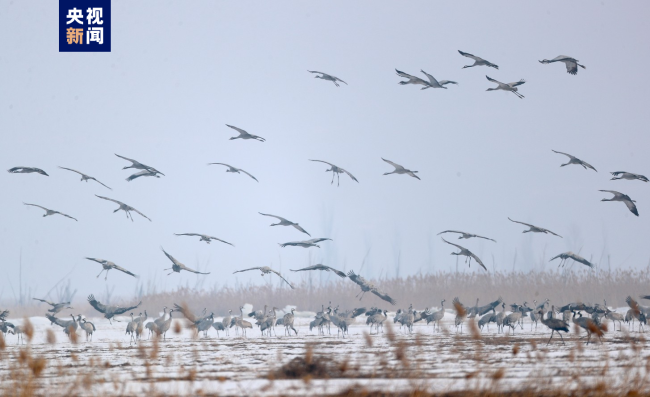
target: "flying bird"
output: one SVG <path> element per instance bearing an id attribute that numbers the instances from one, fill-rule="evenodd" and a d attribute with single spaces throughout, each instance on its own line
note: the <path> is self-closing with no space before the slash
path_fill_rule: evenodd
<path id="1" fill-rule="evenodd" d="M 102 271 L 97 275 L 97 279 L 104 271 L 106 271 L 105 280 L 107 279 L 108 272 L 112 269 L 114 269 L 122 272 L 137 278 L 139 277 L 133 273 L 121 267 L 110 261 L 102 259 L 86 257 L 85 259 L 96 262 L 102 265 Z"/>
<path id="2" fill-rule="evenodd" d="M 263 273 L 260 275 L 264 276 L 266 274 L 274 273 L 278 276 L 284 281 L 294 290 L 294 286 L 288 281 L 277 271 L 267 266 L 263 266 L 261 267 L 256 267 L 240 270 L 233 272 L 233 274 L 241 272 L 244 272 L 254 270 L 259 270 Z"/>
<path id="3" fill-rule="evenodd" d="M 525 97 L 522 94 L 518 93 L 518 89 L 517 86 L 524 84 L 526 81 L 523 79 L 517 82 L 506 83 L 502 83 L 494 79 L 493 79 L 486 75 L 486 78 L 490 81 L 498 84 L 497 88 L 489 88 L 485 91 L 502 90 L 511 92 L 521 99 Z"/>
<path id="4" fill-rule="evenodd" d="M 96 195 L 96 197 L 117 203 L 120 206 L 115 210 L 113 211 L 114 213 L 120 210 L 121 210 L 125 211 L 127 218 L 130 218 L 133 223 L 133 219 L 132 216 L 130 212 L 133 211 L 147 219 L 151 221 L 152 220 L 139 211 L 132 207 L 128 205 L 117 200 L 112 199 L 102 196 Z"/>
<path id="5" fill-rule="evenodd" d="M 578 71 L 578 66 L 586 70 L 585 66 L 578 63 L 579 61 L 574 58 L 568 56 L 560 55 L 550 60 L 545 59 L 538 61 L 543 64 L 547 64 L 555 62 L 562 62 L 564 63 L 569 74 L 576 75 Z"/>
<path id="6" fill-rule="evenodd" d="M 639 180 L 645 182 L 649 182 L 648 178 L 642 175 L 638 174 L 631 173 L 623 171 L 617 171 L 615 172 L 611 172 L 611 173 L 614 177 L 610 179 L 613 180 L 618 180 L 622 179 L 631 180 Z"/>
<path id="7" fill-rule="evenodd" d="M 361 287 L 361 292 L 357 296 L 361 294 L 360 300 L 362 299 L 366 292 L 370 292 L 374 294 L 383 300 L 393 305 L 395 305 L 397 302 L 387 294 L 379 289 L 373 284 L 369 282 L 361 276 L 356 274 L 351 270 L 347 275 L 349 279 Z"/>
<path id="8" fill-rule="evenodd" d="M 174 272 L 180 273 L 181 270 L 185 270 L 196 274 L 201 274 L 206 275 L 211 273 L 205 273 L 194 270 L 186 266 L 177 260 L 169 254 L 161 247 L 161 248 L 164 253 L 172 262 L 172 268 L 164 269 L 162 270 L 171 270 L 173 271 L 167 275 L 171 275 Z"/>
<path id="9" fill-rule="evenodd" d="M 155 173 L 158 173 L 164 176 L 165 174 L 152 167 L 139 162 L 136 160 L 131 159 L 120 155 L 114 154 L 118 157 L 128 161 L 132 163 L 131 165 L 123 167 L 123 169 L 127 169 L 131 168 L 143 170 L 148 171 Z"/>
<path id="10" fill-rule="evenodd" d="M 316 75 L 315 78 L 319 78 L 328 81 L 332 81 L 338 88 L 339 86 L 340 85 L 336 82 L 339 81 L 347 85 L 348 84 L 344 81 L 336 77 L 322 72 L 314 71 L 309 71 L 307 72 L 319 74 L 321 75 Z"/>
<path id="11" fill-rule="evenodd" d="M 238 173 L 242 172 L 244 173 L 253 179 L 259 182 L 255 177 L 246 171 L 242 169 L 236 168 L 227 164 L 223 163 L 208 163 L 208 165 L 222 165 L 227 167 L 229 168 L 225 172 Z"/>
<path id="12" fill-rule="evenodd" d="M 458 238 L 460 239 L 479 238 L 489 240 L 495 242 L 496 242 L 496 240 L 474 234 L 464 232 L 460 231 L 451 230 L 447 230 L 442 232 L 438 233 L 438 235 L 445 233 L 457 233 L 462 235 Z"/>
<path id="13" fill-rule="evenodd" d="M 434 78 L 433 76 L 422 70 L 420 71 L 427 76 L 429 80 L 429 87 L 425 87 L 421 89 L 434 88 L 441 88 L 446 89 L 448 88 L 444 86 L 448 84 L 453 84 L 458 85 L 458 83 L 454 81 L 444 80 L 439 81 Z"/>
<path id="14" fill-rule="evenodd" d="M 359 181 L 349 172 L 348 171 L 333 164 L 325 161 L 319 160 L 314 160 L 310 159 L 310 161 L 319 162 L 327 164 L 331 167 L 325 171 L 328 172 L 332 172 L 332 179 L 331 184 L 333 184 L 333 181 L 335 174 L 337 178 L 337 186 L 339 186 L 340 180 L 340 174 L 343 173 L 347 174 L 350 178 L 358 183 Z"/>
<path id="15" fill-rule="evenodd" d="M 311 237 L 312 236 L 297 223 L 292 222 L 282 217 L 274 215 L 258 212 L 259 214 L 264 216 L 273 217 L 279 220 L 279 222 L 277 223 L 272 224 L 269 226 L 292 226 L 299 231 L 308 235 Z"/>
<path id="16" fill-rule="evenodd" d="M 469 262 L 469 266 L 471 266 L 471 260 L 473 259 L 482 267 L 487 271 L 487 269 L 480 259 L 477 256 L 467 249 L 461 246 L 447 241 L 443 238 L 442 239 L 443 241 L 460 249 L 460 252 L 456 253 L 452 251 L 451 255 L 459 255 L 466 256 L 466 264 L 468 260 Z"/>
<path id="17" fill-rule="evenodd" d="M 283 244 L 279 244 L 281 247 L 292 246 L 307 248 L 312 247 L 316 247 L 320 248 L 320 246 L 316 244 L 316 243 L 328 240 L 332 241 L 332 239 L 328 238 L 315 238 L 308 240 L 304 241 L 292 242 L 288 242 Z"/>
<path id="18" fill-rule="evenodd" d="M 131 181 L 138 178 L 143 177 L 151 177 L 160 178 L 157 171 L 146 170 L 142 170 L 142 171 L 135 173 L 126 178 L 126 181 L 130 182 Z"/>
<path id="19" fill-rule="evenodd" d="M 10 169 L 9 168 L 8 172 L 13 173 L 38 173 L 47 176 L 49 176 L 46 172 L 41 169 L 34 167 L 14 167 Z"/>
<path id="20" fill-rule="evenodd" d="M 42 299 L 36 298 L 32 298 L 35 300 L 46 303 L 51 306 L 53 307 L 47 310 L 51 313 L 56 314 L 65 308 L 69 309 L 73 309 L 73 308 L 69 306 L 71 302 L 65 302 L 55 303 Z"/>
<path id="21" fill-rule="evenodd" d="M 342 278 L 346 278 L 346 274 L 343 272 L 328 266 L 320 264 L 315 265 L 296 270 L 290 269 L 292 272 L 309 271 L 316 270 L 320 270 L 329 272 L 333 272 L 337 275 Z"/>
<path id="22" fill-rule="evenodd" d="M 104 317 L 110 321 L 116 315 L 122 314 L 126 312 L 137 308 L 142 302 L 140 301 L 137 305 L 129 307 L 123 307 L 111 305 L 105 305 L 95 299 L 93 294 L 88 296 L 88 301 L 92 307 L 96 309 L 99 312 L 104 314 Z"/>
<path id="23" fill-rule="evenodd" d="M 558 237 L 562 238 L 563 237 L 547 229 L 539 227 L 526 223 L 518 221 L 512 220 L 512 219 L 508 217 L 508 219 L 512 222 L 521 224 L 529 227 L 529 230 L 525 230 L 521 233 L 535 232 L 536 233 L 543 233 L 547 234 L 549 233 Z"/>
<path id="24" fill-rule="evenodd" d="M 551 258 L 549 262 L 559 258 L 561 259 L 560 263 L 557 267 L 563 266 L 568 259 L 572 259 L 577 262 L 581 263 L 593 269 L 594 265 L 592 264 L 584 258 L 574 253 L 569 251 L 569 252 L 562 253 L 552 258 Z"/>
<path id="25" fill-rule="evenodd" d="M 568 163 L 562 164 L 561 167 L 563 167 L 567 165 L 574 164 L 583 166 L 583 168 L 588 169 L 588 168 L 592 169 L 597 172 L 597 170 L 591 165 L 581 160 L 576 157 L 566 153 L 553 150 L 552 149 L 553 152 L 567 156 L 570 159 Z"/>
<path id="26" fill-rule="evenodd" d="M 49 216 L 53 215 L 58 214 L 63 216 L 74 220 L 77 221 L 77 219 L 73 217 L 63 213 L 43 207 L 39 205 L 34 204 L 26 203 L 23 202 L 24 205 L 37 207 L 42 209 L 46 211 L 43 217 Z"/>
<path id="27" fill-rule="evenodd" d="M 99 181 L 95 178 L 93 177 L 73 169 L 68 168 L 59 166 L 59 168 L 77 173 L 77 174 L 81 175 L 81 181 L 89 182 L 87 181 L 89 180 L 93 180 L 112 191 L 112 189 L 111 188 Z"/>
<path id="28" fill-rule="evenodd" d="M 473 59 L 475 61 L 474 64 L 465 66 L 462 68 L 466 68 L 478 66 L 485 66 L 492 67 L 496 69 L 500 68 L 497 65 L 490 62 L 482 58 L 473 55 L 468 53 L 463 52 L 459 50 L 458 52 L 463 56 Z"/>
<path id="29" fill-rule="evenodd" d="M 633 200 L 627 195 L 616 191 L 610 190 L 600 190 L 598 191 L 612 193 L 614 196 L 610 199 L 603 199 L 600 201 L 620 201 L 624 203 L 627 207 L 634 215 L 639 216 L 637 208 L 635 204 L 635 200 Z"/>
<path id="30" fill-rule="evenodd" d="M 421 179 L 416 175 L 414 174 L 418 172 L 419 171 L 412 171 L 408 169 L 407 169 L 400 165 L 389 160 L 382 158 L 382 160 L 392 165 L 396 169 L 391 172 L 384 173 L 383 175 L 396 174 L 406 174 L 411 176 L 419 180 Z"/>
<path id="31" fill-rule="evenodd" d="M 395 69 L 398 76 L 408 79 L 408 81 L 401 81 L 397 84 L 404 85 L 410 84 L 419 85 L 423 85 L 424 87 L 420 89 L 422 90 L 427 88 L 431 88 L 431 84 L 425 80 L 421 78 L 408 74 L 399 70 Z"/>
<path id="32" fill-rule="evenodd" d="M 250 134 L 246 131 L 240 128 L 225 124 L 229 127 L 239 132 L 240 135 L 235 137 L 231 137 L 230 140 L 239 139 L 254 139 L 263 142 L 265 141 L 265 139 L 261 137 L 254 135 Z"/>
<path id="33" fill-rule="evenodd" d="M 183 233 L 179 234 L 175 233 L 175 235 L 180 236 L 195 236 L 200 237 L 200 241 L 204 241 L 209 244 L 212 240 L 219 241 L 226 244 L 233 246 L 235 246 L 234 245 L 228 242 L 215 237 L 210 236 L 202 234 L 194 233 Z"/>

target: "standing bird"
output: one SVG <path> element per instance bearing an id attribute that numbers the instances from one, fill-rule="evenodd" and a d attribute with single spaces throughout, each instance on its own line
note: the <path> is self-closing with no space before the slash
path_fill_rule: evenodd
<path id="1" fill-rule="evenodd" d="M 384 173 L 383 175 L 396 174 L 406 174 L 419 180 L 421 179 L 416 175 L 414 174 L 418 172 L 419 171 L 412 171 L 408 169 L 404 168 L 404 167 L 389 160 L 382 158 L 382 160 L 392 165 L 392 166 L 396 168 L 391 172 Z"/>
<path id="2" fill-rule="evenodd" d="M 291 313 L 286 313 L 283 318 L 283 324 L 285 328 L 285 334 L 289 335 L 290 337 L 290 329 L 294 331 L 296 336 L 299 332 L 294 328 L 293 323 L 294 325 L 294 314 L 295 308 L 292 308 L 290 312 Z"/>
<path id="3" fill-rule="evenodd" d="M 239 139 L 246 139 L 244 140 L 251 139 L 257 140 L 263 142 L 266 140 L 264 138 L 254 135 L 250 134 L 246 131 L 237 127 L 235 127 L 227 124 L 225 125 L 237 131 L 241 134 L 235 137 L 231 137 L 230 140 Z"/>
<path id="4" fill-rule="evenodd" d="M 496 242 L 496 240 L 489 238 L 481 236 L 460 231 L 451 230 L 448 230 L 438 233 L 438 235 L 445 233 L 457 233 L 462 235 L 457 239 L 481 238 L 495 242 Z"/>
<path id="5" fill-rule="evenodd" d="M 312 247 L 316 247 L 320 248 L 320 246 L 316 244 L 316 243 L 328 240 L 332 241 L 332 239 L 328 238 L 316 238 L 308 240 L 293 242 L 289 242 L 281 244 L 279 244 L 281 247 L 292 246 L 307 248 Z"/>
<path id="6" fill-rule="evenodd" d="M 208 163 L 208 165 L 222 165 L 228 167 L 227 171 L 225 172 L 238 173 L 242 172 L 244 173 L 256 181 L 259 182 L 253 175 L 242 169 L 240 169 L 224 163 Z"/>
<path id="7" fill-rule="evenodd" d="M 634 200 L 633 200 L 627 195 L 616 191 L 610 190 L 600 190 L 598 191 L 612 193 L 614 196 L 610 199 L 601 199 L 601 201 L 620 201 L 624 203 L 627 207 L 634 215 L 639 216 L 639 214 Z"/>
<path id="8" fill-rule="evenodd" d="M 123 169 L 130 169 L 128 168 L 138 169 L 151 172 L 155 174 L 160 174 L 164 176 L 165 174 L 152 167 L 149 166 L 132 159 L 119 155 L 115 154 L 118 157 L 128 161 L 132 163 L 131 165 L 123 167 Z"/>
<path id="9" fill-rule="evenodd" d="M 569 332 L 568 324 L 560 319 L 545 319 L 543 314 L 544 314 L 542 310 L 538 310 L 540 321 L 545 325 L 552 330 L 552 334 L 547 343 L 548 346 L 555 332 L 557 332 L 560 336 L 563 344 L 565 344 L 562 336 L 560 331 L 564 331 L 565 333 Z"/>
<path id="10" fill-rule="evenodd" d="M 331 184 L 333 184 L 333 181 L 335 174 L 337 178 L 337 186 L 339 186 L 340 182 L 340 174 L 343 173 L 347 174 L 350 178 L 358 183 L 358 180 L 349 172 L 348 171 L 333 164 L 325 161 L 319 160 L 311 160 L 310 158 L 310 161 L 319 162 L 327 164 L 331 167 L 325 171 L 328 172 L 332 172 L 332 179 Z"/>
<path id="11" fill-rule="evenodd" d="M 77 173 L 77 174 L 81 175 L 81 181 L 89 182 L 87 181 L 89 180 L 93 180 L 112 191 L 112 189 L 111 188 L 99 181 L 95 178 L 93 177 L 73 169 L 68 168 L 59 166 L 59 168 Z"/>
<path id="12" fill-rule="evenodd" d="M 631 180 L 639 180 L 645 182 L 649 182 L 648 178 L 642 175 L 638 174 L 631 173 L 623 171 L 617 171 L 615 172 L 611 172 L 611 173 L 614 177 L 610 179 L 613 180 L 618 180 L 622 179 Z"/>
<path id="13" fill-rule="evenodd" d="M 361 292 L 357 296 L 361 294 L 360 300 L 362 299 L 366 292 L 370 292 L 374 294 L 383 300 L 394 305 L 398 302 L 384 292 L 380 290 L 373 284 L 369 282 L 361 276 L 356 274 L 352 270 L 348 272 L 348 278 L 355 283 L 361 287 Z"/>
<path id="14" fill-rule="evenodd" d="M 210 236 L 202 234 L 192 233 L 180 233 L 182 234 L 175 233 L 175 235 L 180 236 L 196 236 L 200 237 L 200 241 L 204 241 L 208 244 L 210 244 L 211 240 L 219 241 L 226 244 L 233 246 L 235 245 L 215 237 Z"/>
<path id="15" fill-rule="evenodd" d="M 222 320 L 222 324 L 226 333 L 227 337 L 229 334 L 229 329 L 231 325 L 232 317 L 232 310 L 229 309 L 228 311 L 228 315 L 223 318 Z"/>
<path id="16" fill-rule="evenodd" d="M 84 318 L 79 326 L 85 331 L 86 335 L 86 341 L 88 341 L 89 336 L 91 341 L 92 341 L 92 336 L 96 329 L 93 323 L 88 321 Z"/>
<path id="17" fill-rule="evenodd" d="M 127 218 L 129 218 L 133 221 L 132 214 L 131 216 L 131 211 L 133 211 L 145 218 L 151 221 L 152 220 L 139 211 L 132 207 L 122 202 L 102 196 L 96 195 L 98 198 L 114 202 L 115 203 L 119 204 L 119 207 L 115 210 L 113 211 L 114 213 L 120 210 L 121 210 L 125 211 Z"/>
<path id="18" fill-rule="evenodd" d="M 111 305 L 105 305 L 95 299 L 93 294 L 88 296 L 88 301 L 92 307 L 96 309 L 98 312 L 103 313 L 105 318 L 112 324 L 111 320 L 115 315 L 119 315 L 131 310 L 135 309 L 142 303 L 141 301 L 134 306 L 128 307 L 123 307 Z"/>
<path id="19" fill-rule="evenodd" d="M 108 271 L 112 269 L 114 269 L 125 273 L 134 277 L 139 278 L 138 276 L 127 270 L 121 267 L 110 261 L 102 259 L 85 257 L 87 258 L 84 258 L 88 260 L 94 261 L 101 264 L 103 268 L 101 272 L 98 274 L 97 279 L 102 273 L 102 272 L 106 271 L 105 280 L 107 279 Z"/>
<path id="20" fill-rule="evenodd" d="M 272 224 L 269 226 L 292 226 L 297 230 L 310 236 L 311 238 L 311 235 L 298 224 L 279 216 L 258 212 L 259 214 L 264 216 L 273 217 L 279 220 L 279 222 L 277 223 Z"/>
<path id="21" fill-rule="evenodd" d="M 337 275 L 342 278 L 346 278 L 346 274 L 343 272 L 328 266 L 320 264 L 315 265 L 296 270 L 290 269 L 293 272 L 306 271 L 317 270 L 321 270 L 329 272 L 331 271 L 335 273 Z"/>
<path id="22" fill-rule="evenodd" d="M 559 267 L 564 265 L 566 260 L 571 259 L 572 259 L 577 262 L 581 263 L 591 268 L 594 268 L 594 265 L 585 259 L 578 255 L 574 253 L 569 251 L 569 252 L 562 253 L 552 258 L 551 258 L 549 262 L 558 258 L 562 259 L 561 260 L 559 265 L 557 266 Z"/>
<path id="23" fill-rule="evenodd" d="M 24 205 L 37 207 L 42 209 L 46 211 L 43 217 L 58 214 L 63 216 L 74 220 L 77 221 L 77 219 L 73 217 L 63 213 L 43 207 L 39 205 L 34 204 L 26 203 L 23 202 Z"/>
<path id="24" fill-rule="evenodd" d="M 516 91 L 518 91 L 517 86 L 524 84 L 526 82 L 523 78 L 517 82 L 506 83 L 502 83 L 494 79 L 493 79 L 486 75 L 486 78 L 490 81 L 498 84 L 497 88 L 489 88 L 485 91 L 503 90 L 506 91 L 511 92 L 521 99 L 525 97 Z"/>
<path id="25" fill-rule="evenodd" d="M 529 227 L 529 230 L 525 230 L 521 233 L 527 233 L 529 232 L 551 234 L 559 237 L 561 238 L 563 237 L 547 229 L 539 227 L 533 225 L 518 221 L 512 220 L 512 219 L 508 217 L 508 219 L 512 222 L 522 224 Z"/>
<path id="26" fill-rule="evenodd" d="M 458 85 L 458 83 L 454 81 L 444 80 L 439 81 L 437 80 L 431 75 L 422 70 L 420 71 L 427 76 L 429 80 L 430 85 L 428 87 L 426 86 L 421 89 L 434 88 L 441 88 L 446 89 L 448 88 L 444 86 L 448 84 L 453 84 Z"/>
<path id="27" fill-rule="evenodd" d="M 318 74 L 321 76 L 317 75 L 314 77 L 317 78 L 322 79 L 328 81 L 332 81 L 338 88 L 339 86 L 340 85 L 336 82 L 341 82 L 347 85 L 349 85 L 347 83 L 340 79 L 336 77 L 322 72 L 314 71 L 309 71 L 308 69 L 308 72 Z"/>
<path id="28" fill-rule="evenodd" d="M 468 68 L 478 66 L 485 66 L 492 67 L 496 69 L 499 69 L 498 65 L 492 63 L 484 59 L 462 51 L 458 50 L 458 51 L 461 55 L 472 59 L 475 61 L 474 64 L 465 66 L 462 68 Z"/>
<path id="29" fill-rule="evenodd" d="M 260 275 L 264 276 L 266 274 L 274 273 L 278 276 L 284 281 L 292 288 L 290 289 L 294 289 L 293 285 L 288 281 L 277 271 L 267 266 L 263 266 L 261 267 L 257 267 L 240 270 L 233 272 L 233 274 L 241 272 L 244 272 L 252 270 L 259 270 L 263 273 Z"/>
<path id="30" fill-rule="evenodd" d="M 546 59 L 538 61 L 543 64 L 547 64 L 555 62 L 562 62 L 564 63 L 569 74 L 576 75 L 578 71 L 578 66 L 586 70 L 585 66 L 578 63 L 579 61 L 574 58 L 568 56 L 560 55 L 550 60 Z"/>
<path id="31" fill-rule="evenodd" d="M 482 267 L 487 271 L 487 269 L 480 259 L 477 256 L 467 249 L 461 246 L 447 241 L 443 238 L 442 239 L 443 241 L 460 249 L 460 252 L 456 253 L 452 251 L 451 255 L 460 255 L 465 256 L 467 257 L 465 262 L 467 263 L 469 260 L 469 265 L 471 268 L 471 259 L 473 259 Z"/>
<path id="32" fill-rule="evenodd" d="M 588 168 L 592 169 L 597 172 L 597 170 L 591 165 L 579 159 L 578 158 L 566 153 L 553 150 L 552 151 L 559 154 L 562 154 L 570 158 L 569 162 L 564 164 L 561 164 L 561 168 L 567 165 L 574 164 L 583 166 L 583 168 L 588 169 Z"/>
<path id="33" fill-rule="evenodd" d="M 431 86 L 431 84 L 425 80 L 420 78 L 395 69 L 398 76 L 408 79 L 408 81 L 401 81 L 397 84 L 404 85 L 411 84 L 418 85 L 422 85 L 424 86 L 421 90 L 432 87 Z"/>
<path id="34" fill-rule="evenodd" d="M 8 170 L 9 173 L 38 173 L 47 176 L 49 176 L 46 172 L 39 168 L 33 167 L 24 167 L 20 166 L 18 167 L 14 167 Z"/>
<path id="35" fill-rule="evenodd" d="M 135 322 L 134 317 L 133 313 L 130 314 L 131 320 L 127 325 L 125 334 L 130 334 L 130 344 L 135 341 L 137 342 L 135 336 L 135 332 L 137 325 L 136 320 Z"/>
<path id="36" fill-rule="evenodd" d="M 167 275 L 171 275 L 174 272 L 180 273 L 182 269 L 196 274 L 208 275 L 209 273 L 200 272 L 192 269 L 186 266 L 177 260 L 169 254 L 161 247 L 161 249 L 164 253 L 172 262 L 172 268 L 162 269 L 165 270 L 173 270 Z"/>
<path id="37" fill-rule="evenodd" d="M 73 308 L 69 306 L 71 302 L 65 302 L 55 303 L 42 299 L 36 298 L 32 298 L 35 300 L 49 304 L 53 308 L 48 309 L 48 313 L 49 312 L 53 314 L 56 314 L 65 308 L 69 309 L 73 309 Z"/>

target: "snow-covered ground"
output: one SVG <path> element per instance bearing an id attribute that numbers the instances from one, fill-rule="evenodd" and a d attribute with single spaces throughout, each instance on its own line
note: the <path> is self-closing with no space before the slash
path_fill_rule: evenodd
<path id="1" fill-rule="evenodd" d="M 317 330 L 309 331 L 310 318 L 296 317 L 298 336 L 284 336 L 284 327 L 276 327 L 277 336 L 261 336 L 259 329 L 248 330 L 247 337 L 237 336 L 233 327 L 228 335 L 211 329 L 206 339 L 183 326 L 180 333 L 176 333 L 173 326 L 155 350 L 153 341 L 145 337 L 137 344 L 129 345 L 129 336 L 124 333 L 126 322 L 110 322 L 102 318 L 89 319 L 98 327 L 92 342 L 86 342 L 84 333 L 80 329 L 78 344 L 72 344 L 58 327 L 39 317 L 29 318 L 35 330 L 31 345 L 31 358 L 45 358 L 46 367 L 34 385 L 51 394 L 67 395 L 73 393 L 84 395 L 127 394 L 155 390 L 165 394 L 276 395 L 334 394 L 351 387 L 388 390 L 428 389 L 437 391 L 486 388 L 499 390 L 513 388 L 577 388 L 596 385 L 599 381 L 613 382 L 618 391 L 630 386 L 636 376 L 645 379 L 645 366 L 649 358 L 643 332 L 614 329 L 611 323 L 602 343 L 585 344 L 574 332 L 564 336 L 565 346 L 556 335 L 547 347 L 550 330 L 540 323 L 535 330 L 527 318 L 523 329 L 517 328 L 514 335 L 498 333 L 495 325 L 483 330 L 480 338 L 471 335 L 467 323 L 461 335 L 453 325 L 454 314 L 447 312 L 440 333 L 423 323 L 416 323 L 413 335 L 395 326 L 393 338 L 389 338 L 386 326 L 383 334 L 366 336 L 369 331 L 362 314 L 345 338 L 337 337 L 336 328 L 332 326 L 331 334 L 319 335 Z M 344 362 L 347 370 L 335 378 L 323 379 L 272 380 L 268 375 L 296 357 L 305 357 L 307 346 L 311 346 L 313 358 L 323 357 L 340 369 Z M 16 369 L 20 367 L 19 352 L 26 347 L 17 345 L 15 336 L 7 335 L 5 350 L 0 352 L 0 395 L 15 388 Z M 49 327 L 54 331 L 57 339 L 53 345 L 46 342 L 46 331 Z M 649 385 L 644 381 L 633 387 L 650 390 Z M 8 320 L 19 326 L 23 320 Z"/>

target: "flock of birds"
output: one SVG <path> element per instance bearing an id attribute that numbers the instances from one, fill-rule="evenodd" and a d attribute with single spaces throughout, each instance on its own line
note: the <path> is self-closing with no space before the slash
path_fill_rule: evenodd
<path id="1" fill-rule="evenodd" d="M 146 311 L 135 318 L 132 313 L 127 331 L 135 338 L 140 336 L 144 327 L 164 337 L 171 323 L 172 312 L 179 311 L 200 331 L 206 332 L 209 327 L 217 328 L 213 313 L 196 315 L 181 307 L 177 306 L 168 313 L 165 307 L 162 317 L 145 325 Z M 387 311 L 358 309 L 342 312 L 329 306 L 326 311 L 324 306 L 313 324 L 322 332 L 324 324 L 332 323 L 345 333 L 350 320 L 363 313 L 367 313 L 369 325 L 376 327 L 377 332 L 387 317 Z M 323 271 L 332 272 L 343 278 L 348 278 L 360 287 L 360 300 L 367 291 L 394 306 L 397 302 L 385 292 L 353 271 L 346 273 L 321 263 L 292 271 Z M 490 309 L 496 317 L 502 314 L 506 317 L 530 314 L 531 318 L 541 315 L 540 320 L 550 327 L 548 321 L 554 321 L 553 310 L 546 310 L 544 305 L 531 310 L 525 305 L 513 305 L 513 313 L 507 316 L 502 313 L 494 313 L 500 299 L 485 307 L 464 308 L 458 301 L 454 304 L 472 315 L 487 315 Z M 71 315 L 72 320 L 64 320 L 54 317 L 59 311 L 69 307 L 69 302 L 54 303 L 38 299 L 52 306 L 47 316 L 52 323 L 62 326 L 67 333 L 71 328 L 81 327 L 91 336 L 96 327 L 79 316 Z M 272 329 L 280 321 L 285 327 L 285 333 L 297 332 L 293 326 L 293 313 L 286 313 L 282 319 L 275 319 L 277 307 L 268 311 L 266 309 L 260 313 L 252 314 L 263 333 Z M 408 80 L 399 82 L 400 85 L 422 85 L 421 89 L 436 88 L 447 89 L 447 85 L 459 83 L 448 80 L 439 80 L 421 69 L 427 80 L 396 70 L 397 75 Z M 418 313 L 411 308 L 406 311 L 400 309 L 394 319 L 406 319 L 405 325 L 411 330 L 413 322 L 424 320 L 438 322 L 444 315 L 444 308 L 431 314 L 428 310 Z M 133 169 L 138 171 L 125 179 L 130 182 L 142 177 L 159 177 L 166 175 L 155 168 L 133 159 L 116 154 L 114 155 L 131 163 L 122 169 Z M 140 304 L 129 307 L 103 305 L 91 295 L 88 299 L 90 305 L 103 314 L 110 321 L 114 316 L 126 313 L 137 308 Z M 146 215 L 128 204 L 106 196 L 96 195 L 99 199 L 119 205 L 113 212 L 123 211 L 128 219 L 134 221 L 132 212 L 150 221 Z M 545 59 L 538 62 L 545 64 L 559 62 L 564 63 L 569 74 L 576 75 L 579 67 L 585 69 L 574 57 L 559 56 L 549 60 Z M 227 316 L 220 324 L 226 330 L 234 326 L 244 332 L 253 326 L 244 319 L 243 308 L 239 308 L 242 314 L 238 317 Z M 442 238 L 443 242 L 458 248 L 450 255 L 465 256 L 468 264 L 473 260 L 486 270 L 485 265 L 478 256 L 465 247 Z M 97 278 L 105 271 L 105 281 L 109 271 L 114 269 L 133 277 L 137 275 L 109 260 L 90 257 L 85 259 L 101 264 L 102 269 Z M 615 190 L 600 190 L 614 195 L 601 201 L 622 201 L 635 216 L 639 215 L 635 202 L 628 196 Z M 487 76 L 488 81 L 498 84 L 496 88 L 490 88 L 486 91 L 501 90 L 511 92 L 519 98 L 524 98 L 517 88 L 525 83 L 524 79 L 511 83 L 503 83 Z M 341 167 L 323 160 L 309 159 L 329 166 L 326 172 L 332 172 L 332 185 L 336 176 L 338 187 L 342 173 L 356 182 L 360 182 L 353 174 Z M 188 267 L 160 247 L 171 263 L 168 275 L 185 271 L 205 275 L 209 274 Z M 271 226 L 290 226 L 302 233 L 312 237 L 300 224 L 280 216 L 259 212 L 260 215 L 277 219 Z M 383 174 L 406 175 L 421 180 L 416 170 L 412 170 L 390 160 L 381 158 L 394 169 Z M 315 247 L 320 248 L 319 243 L 333 240 L 326 237 L 287 242 L 278 245 L 308 248 Z M 290 288 L 295 288 L 281 273 L 267 266 L 260 266 L 237 270 L 233 273 L 260 271 L 262 276 L 273 274 L 281 278 Z M 551 260 L 560 259 L 560 267 L 569 259 L 593 268 L 593 264 L 572 251 L 555 255 Z M 634 180 L 648 182 L 648 178 L 642 175 L 623 171 L 612 172 L 612 180 Z M 462 68 L 482 66 L 499 69 L 496 64 L 469 53 L 458 51 L 463 56 L 471 59 L 475 62 Z M 238 127 L 225 124 L 239 134 L 229 139 L 254 140 L 265 143 L 263 138 Z M 230 242 L 209 235 L 197 233 L 174 233 L 178 236 L 196 237 L 209 244 L 214 241 L 233 246 Z M 570 154 L 553 150 L 553 152 L 569 157 L 569 161 L 561 166 L 576 165 L 598 172 L 592 165 Z M 458 239 L 484 239 L 497 243 L 494 239 L 458 230 L 446 230 L 438 234 L 459 234 Z M 545 228 L 507 218 L 511 221 L 528 227 L 523 232 L 550 234 L 561 238 L 561 236 Z M 33 173 L 50 176 L 41 168 L 20 166 L 9 169 L 9 173 L 20 174 Z M 23 203 L 27 206 L 40 208 L 45 211 L 43 217 L 58 215 L 77 221 L 73 216 L 34 203 Z M 80 175 L 83 182 L 94 181 L 111 191 L 111 188 L 94 177 L 71 168 L 59 167 L 60 169 Z M 226 167 L 226 172 L 244 174 L 258 182 L 257 178 L 249 172 L 225 163 L 216 162 L 207 164 Z M 346 82 L 332 75 L 316 71 L 310 71 L 317 78 L 331 82 L 338 87 Z M 0 316 L 5 331 L 8 326 L 5 319 L 9 312 L 3 311 Z M 575 305 L 568 308 L 569 312 L 587 309 Z M 546 313 L 552 318 L 541 320 Z"/>

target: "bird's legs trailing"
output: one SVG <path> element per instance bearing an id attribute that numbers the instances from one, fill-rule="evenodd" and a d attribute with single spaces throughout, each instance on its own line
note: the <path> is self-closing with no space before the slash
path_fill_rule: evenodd
<path id="1" fill-rule="evenodd" d="M 98 274 L 96 278 L 97 278 L 107 269 L 103 269 L 102 267 L 102 271 Z"/>

